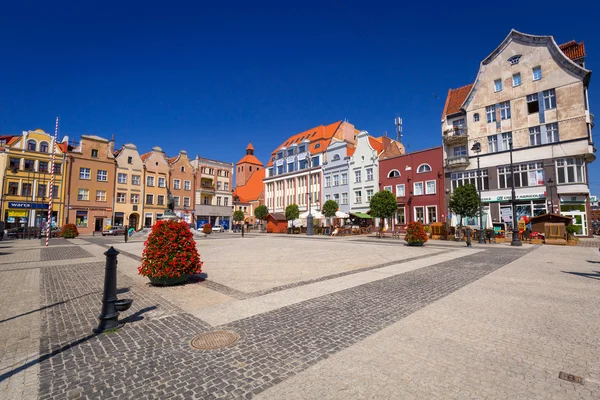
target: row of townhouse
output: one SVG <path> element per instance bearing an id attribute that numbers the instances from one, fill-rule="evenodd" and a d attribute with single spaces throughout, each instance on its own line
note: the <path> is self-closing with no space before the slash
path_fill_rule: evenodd
<path id="1" fill-rule="evenodd" d="M 54 147 L 53 137 L 42 130 L 38 129 L 33 131 L 25 131 L 20 135 L 11 135 L 0 137 L 0 174 L 2 193 L 0 200 L 0 214 L 6 228 L 25 226 L 44 227 L 48 216 L 50 193 L 52 189 L 51 218 L 53 225 L 60 226 L 66 223 L 76 223 L 81 233 L 98 232 L 111 225 L 128 225 L 138 230 L 144 227 L 151 227 L 164 212 L 167 204 L 167 188 L 171 191 L 174 199 L 175 211 L 181 218 L 191 224 L 201 225 L 207 222 L 219 223 L 228 227 L 231 215 L 233 164 L 199 157 L 189 159 L 186 151 L 181 151 L 176 157 L 168 158 L 160 147 L 154 147 L 150 152 L 140 155 L 135 144 L 125 144 L 119 150 L 114 150 L 114 141 L 92 135 L 82 135 L 78 144 L 69 143 L 67 136 Z M 54 150 L 54 187 L 50 189 L 51 175 L 50 167 Z"/>

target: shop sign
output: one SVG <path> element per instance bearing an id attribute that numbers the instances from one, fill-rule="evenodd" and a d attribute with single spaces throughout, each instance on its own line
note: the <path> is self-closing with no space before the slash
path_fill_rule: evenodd
<path id="1" fill-rule="evenodd" d="M 542 199 L 546 198 L 546 192 L 541 192 L 539 193 L 526 193 L 516 194 L 515 197 L 516 200 L 533 200 Z M 501 195 L 499 196 L 482 196 L 481 201 L 484 202 L 495 202 L 512 201 L 512 195 Z"/>
<path id="2" fill-rule="evenodd" d="M 560 199 L 561 203 L 585 203 L 586 201 L 586 196 L 562 196 L 562 194 Z"/>
<path id="3" fill-rule="evenodd" d="M 11 217 L 27 217 L 28 215 L 28 211 L 24 210 L 8 210 L 8 216 Z"/>
<path id="4" fill-rule="evenodd" d="M 8 205 L 9 208 L 26 209 L 48 209 L 48 204 L 46 203 L 42 203 L 22 202 L 9 202 Z"/>
<path id="5" fill-rule="evenodd" d="M 512 210 L 509 208 L 501 208 L 500 212 L 502 221 L 507 222 L 512 222 Z"/>

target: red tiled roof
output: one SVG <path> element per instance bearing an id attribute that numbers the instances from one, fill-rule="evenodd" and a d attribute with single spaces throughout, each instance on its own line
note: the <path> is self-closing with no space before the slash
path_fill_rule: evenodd
<path id="1" fill-rule="evenodd" d="M 336 132 L 342 123 L 342 121 L 339 121 L 326 126 L 318 126 L 292 136 L 279 146 L 272 153 L 273 157 L 282 147 L 288 147 L 294 144 L 300 145 L 305 140 L 310 140 L 308 151 L 312 154 L 316 154 L 324 152 L 328 146 Z M 267 166 L 273 165 L 273 161 L 269 160 Z"/>
<path id="2" fill-rule="evenodd" d="M 64 153 L 67 153 L 69 149 L 68 143 L 64 142 L 60 143 L 57 143 L 57 147 L 61 149 L 60 150 Z"/>
<path id="3" fill-rule="evenodd" d="M 263 164 L 259 161 L 257 157 L 253 155 L 248 155 L 248 154 L 243 157 L 243 158 L 239 160 L 236 164 L 247 163 L 255 165 L 263 166 Z"/>
<path id="4" fill-rule="evenodd" d="M 233 196 L 239 197 L 240 202 L 247 203 L 258 200 L 262 192 L 264 187 L 263 180 L 265 177 L 265 170 L 263 169 L 254 171 L 248 180 L 245 185 L 239 186 L 234 189 Z"/>
<path id="5" fill-rule="evenodd" d="M 558 46 L 564 54 L 572 60 L 576 60 L 585 57 L 585 51 L 584 42 L 578 43 L 574 40 L 571 41 Z"/>
<path id="6" fill-rule="evenodd" d="M 174 156 L 176 157 L 168 158 L 167 162 L 168 160 L 168 164 L 172 164 L 173 163 L 177 160 L 179 156 Z"/>
<path id="7" fill-rule="evenodd" d="M 353 155 L 356 149 L 356 147 L 352 146 L 347 146 L 347 156 L 350 157 Z"/>
<path id="8" fill-rule="evenodd" d="M 140 156 L 143 162 L 145 162 L 149 157 L 152 153 L 153 152 L 149 152 L 145 153 Z"/>
<path id="9" fill-rule="evenodd" d="M 468 84 L 468 85 L 455 89 L 449 89 L 448 94 L 444 108 L 442 118 L 444 118 L 448 115 L 454 114 L 459 112 L 461 107 L 468 95 L 470 91 L 474 84 Z"/>
<path id="10" fill-rule="evenodd" d="M 252 145 L 250 141 L 246 149 L 247 150 L 254 150 L 254 147 Z"/>
<path id="11" fill-rule="evenodd" d="M 14 136 L 16 137 L 12 137 L 8 142 L 7 140 L 7 145 L 11 145 L 17 142 L 21 137 L 22 136 Z"/>
<path id="12" fill-rule="evenodd" d="M 383 149 L 383 147 L 382 138 L 375 138 L 371 136 L 369 136 L 368 138 L 371 146 L 377 153 L 378 155 Z"/>

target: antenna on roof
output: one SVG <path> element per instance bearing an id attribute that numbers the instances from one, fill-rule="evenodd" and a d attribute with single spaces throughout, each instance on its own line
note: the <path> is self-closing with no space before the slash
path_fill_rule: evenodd
<path id="1" fill-rule="evenodd" d="M 400 117 L 396 117 L 395 119 L 395 123 L 397 131 L 397 141 L 400 143 L 402 143 L 402 118 Z"/>

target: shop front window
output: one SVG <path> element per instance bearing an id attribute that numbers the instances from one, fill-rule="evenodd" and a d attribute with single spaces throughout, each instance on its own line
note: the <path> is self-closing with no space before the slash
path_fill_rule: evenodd
<path id="1" fill-rule="evenodd" d="M 87 211 L 77 211 L 76 214 L 76 225 L 79 227 L 87 227 L 88 225 L 88 215 Z"/>

